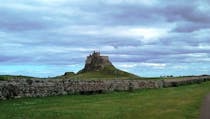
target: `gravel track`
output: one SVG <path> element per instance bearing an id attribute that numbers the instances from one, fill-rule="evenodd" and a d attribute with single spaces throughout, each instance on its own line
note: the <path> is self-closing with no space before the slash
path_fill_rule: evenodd
<path id="1" fill-rule="evenodd" d="M 200 119 L 210 119 L 210 92 L 205 98 L 202 105 L 201 110 L 201 112 Z"/>

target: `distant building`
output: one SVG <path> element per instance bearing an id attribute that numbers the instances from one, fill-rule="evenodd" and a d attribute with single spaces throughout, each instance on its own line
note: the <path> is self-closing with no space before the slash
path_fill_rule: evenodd
<path id="1" fill-rule="evenodd" d="M 87 57 L 86 61 L 85 62 L 85 66 L 83 70 L 82 71 L 82 72 L 91 71 L 98 71 L 104 69 L 105 66 L 113 66 L 111 62 L 109 61 L 109 57 L 107 56 L 102 56 L 101 57 L 100 52 L 96 52 L 94 51 L 93 53 L 88 56 Z"/>
<path id="2" fill-rule="evenodd" d="M 98 59 L 96 60 L 101 60 L 101 63 L 106 63 L 111 64 L 110 60 L 109 62 L 109 57 L 107 56 L 100 56 L 100 52 L 96 52 L 94 51 L 93 53 L 88 56 L 87 55 L 86 64 L 91 64 L 93 60 Z"/>

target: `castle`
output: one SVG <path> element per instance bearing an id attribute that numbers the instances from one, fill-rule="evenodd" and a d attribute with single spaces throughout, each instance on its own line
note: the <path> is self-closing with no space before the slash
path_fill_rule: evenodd
<path id="1" fill-rule="evenodd" d="M 100 52 L 96 52 L 94 51 L 93 53 L 88 56 L 87 57 L 86 62 L 85 60 L 85 65 L 84 69 L 79 72 L 95 71 L 98 71 L 104 69 L 105 66 L 113 66 L 111 62 L 109 61 L 109 57 L 107 56 L 102 56 L 101 57 Z"/>
<path id="2" fill-rule="evenodd" d="M 92 59 L 96 59 L 96 58 L 101 60 L 102 62 L 106 63 L 108 60 L 109 62 L 109 60 L 108 56 L 100 56 L 100 52 L 96 52 L 94 51 L 92 55 L 91 53 L 88 57 L 87 55 L 86 64 L 92 64 L 90 63 L 94 60 Z"/>

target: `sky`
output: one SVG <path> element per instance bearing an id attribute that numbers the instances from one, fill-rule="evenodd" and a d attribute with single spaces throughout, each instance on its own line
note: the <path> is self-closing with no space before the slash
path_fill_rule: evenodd
<path id="1" fill-rule="evenodd" d="M 107 55 L 116 67 L 140 76 L 149 77 L 171 75 L 179 76 L 188 75 L 210 74 L 210 4 L 209 0 L 177 0 L 173 1 L 169 0 L 81 0 L 5 0 L 0 0 L 0 35 L 0 74 L 20 75 L 24 75 L 40 77 L 49 77 L 61 75 L 65 72 L 70 71 L 77 72 L 84 67 L 85 60 L 87 55 L 94 51 L 100 51 L 102 55 Z"/>

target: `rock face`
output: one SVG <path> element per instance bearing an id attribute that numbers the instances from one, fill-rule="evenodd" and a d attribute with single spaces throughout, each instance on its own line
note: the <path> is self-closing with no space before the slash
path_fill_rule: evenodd
<path id="1" fill-rule="evenodd" d="M 109 57 L 107 56 L 102 56 L 101 57 L 100 52 L 96 52 L 94 51 L 93 53 L 88 56 L 87 57 L 85 64 L 85 67 L 80 71 L 78 72 L 80 73 L 92 71 L 100 71 L 104 69 L 104 67 L 109 66 L 109 67 L 113 67 L 114 69 L 114 67 L 110 61 L 109 62 Z"/>

